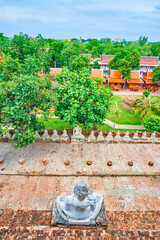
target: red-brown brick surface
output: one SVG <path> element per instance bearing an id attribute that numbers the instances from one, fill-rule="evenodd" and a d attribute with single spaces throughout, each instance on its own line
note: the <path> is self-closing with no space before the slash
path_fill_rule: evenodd
<path id="1" fill-rule="evenodd" d="M 0 166 L 0 174 L 15 174 L 50 175 L 95 175 L 118 174 L 124 175 L 126 174 L 131 175 L 142 174 L 140 175 L 149 174 L 158 174 L 160 171 L 160 144 L 130 144 L 124 143 L 114 144 L 116 143 L 109 144 L 101 143 L 95 144 L 93 143 L 87 144 L 43 143 L 35 143 L 28 146 L 28 147 L 16 150 L 13 148 L 14 143 L 6 143 L 0 142 L 0 155 L 3 162 Z M 23 158 L 26 162 L 22 165 L 18 164 L 18 161 Z M 69 167 L 63 163 L 67 160 L 71 161 Z M 153 161 L 154 164 L 151 168 L 148 164 L 149 161 Z M 47 165 L 44 165 L 42 161 L 45 157 L 47 161 Z M 92 165 L 87 166 L 86 161 L 92 161 Z M 133 165 L 131 168 L 128 164 L 129 161 L 133 161 Z M 112 161 L 112 166 L 107 165 L 107 161 Z"/>
<path id="2" fill-rule="evenodd" d="M 107 218 L 107 226 L 104 226 L 105 229 L 112 230 L 134 230 L 132 231 L 139 230 L 147 231 L 150 230 L 159 231 L 160 229 L 159 223 L 160 221 L 160 211 L 143 211 L 145 212 L 137 211 L 108 211 L 106 212 Z M 51 227 L 52 223 L 52 212 L 50 211 L 38 211 L 34 210 L 30 211 L 23 210 L 15 211 L 8 210 L 4 210 L 2 215 L 0 217 L 0 226 L 4 228 L 8 227 L 11 228 L 18 226 L 28 227 L 39 226 L 46 226 Z M 80 227 L 78 228 L 84 228 L 82 227 L 78 226 Z"/>
<path id="3" fill-rule="evenodd" d="M 1 229 L 0 231 L 0 235 L 3 240 L 7 240 L 12 239 L 12 240 L 23 239 L 30 239 L 34 240 L 45 239 L 65 240 L 131 240 L 159 240 L 160 236 L 160 233 L 157 231 L 142 231 L 118 230 L 120 231 L 114 230 L 106 230 L 99 228 L 93 229 L 89 228 L 87 229 L 83 227 L 84 228 L 76 228 L 74 229 L 70 227 L 71 228 L 44 228 L 44 229 L 36 227 L 35 228 L 31 228 L 19 227 L 20 228 Z"/>
<path id="4" fill-rule="evenodd" d="M 159 240 L 160 222 L 160 150 L 159 145 L 153 144 L 80 144 L 76 145 L 70 144 L 36 143 L 24 149 L 14 150 L 12 143 L 0 143 L 0 155 L 4 161 L 0 166 L 0 210 L 2 210 L 2 215 L 0 215 L 0 239 L 83 239 L 87 240 L 96 239 L 155 239 Z M 107 219 L 107 226 L 89 227 L 78 227 L 52 226 L 52 211 L 54 200 L 58 195 L 67 195 L 71 194 L 76 183 L 82 179 L 89 185 L 90 190 L 95 191 L 103 196 Z M 17 164 L 20 158 L 25 158 L 25 165 Z M 150 167 L 147 162 L 150 160 L 155 162 L 154 166 Z M 47 166 L 42 163 L 42 158 L 47 158 Z M 65 160 L 69 160 L 71 164 L 67 166 L 64 164 Z M 134 162 L 132 167 L 127 165 L 129 160 Z M 85 162 L 92 160 L 92 165 L 88 166 Z M 107 166 L 107 161 L 112 161 L 112 166 Z"/>
<path id="5" fill-rule="evenodd" d="M 129 177 L 101 177 L 81 176 L 77 177 L 73 176 L 72 177 L 68 176 L 67 177 L 59 176 L 58 177 L 52 176 L 31 176 L 1 175 L 0 178 L 0 209 L 23 210 L 52 210 L 54 200 L 57 196 L 62 195 L 68 195 L 73 193 L 73 189 L 76 183 L 82 179 L 88 184 L 90 189 L 95 191 L 103 196 L 106 211 L 132 211 L 136 210 L 141 211 L 160 211 L 160 177 L 146 177 L 142 176 L 138 177 L 137 176 Z"/>

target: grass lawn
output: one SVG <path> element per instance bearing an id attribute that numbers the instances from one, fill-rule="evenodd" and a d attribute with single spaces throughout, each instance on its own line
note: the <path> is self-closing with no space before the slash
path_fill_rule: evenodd
<path id="1" fill-rule="evenodd" d="M 136 114 L 127 110 L 125 110 L 121 107 L 120 103 L 123 102 L 123 96 L 113 96 L 111 99 L 110 107 L 110 111 L 107 118 L 108 119 L 114 122 L 115 122 L 115 113 L 116 109 L 115 100 L 117 103 L 119 111 L 120 110 L 118 118 L 116 121 L 117 124 L 136 125 L 142 125 L 140 114 Z M 41 122 L 43 121 L 46 129 L 55 130 L 53 129 L 60 130 L 65 130 L 63 129 L 69 130 L 70 128 L 69 122 L 64 122 L 63 120 L 56 118 L 50 118 L 46 121 L 45 122 L 42 118 L 38 120 Z M 105 124 L 98 126 L 98 130 L 108 131 L 113 130 L 113 128 Z M 130 130 L 124 129 L 115 129 L 115 131 L 124 131 L 122 132 L 131 131 L 135 131 L 137 130 L 131 129 Z M 84 129 L 83 125 L 81 123 L 80 127 L 81 127 Z M 153 115 L 156 116 L 158 116 L 154 113 L 153 111 Z M 51 116 L 55 115 L 53 114 L 55 113 L 51 113 Z M 158 98 L 160 101 L 160 97 L 155 97 Z"/>
<path id="2" fill-rule="evenodd" d="M 55 130 L 53 129 L 60 130 L 65 130 L 63 129 L 69 130 L 70 128 L 70 126 L 68 122 L 64 122 L 63 120 L 55 118 L 50 118 L 50 119 L 46 121 L 45 122 L 43 118 L 39 118 L 38 121 L 40 122 L 44 122 L 45 128 L 51 130 Z M 106 124 L 104 124 L 99 126 L 98 125 L 98 130 L 109 131 L 114 129 Z M 129 132 L 133 131 L 137 131 L 136 130 L 128 129 L 130 130 L 124 129 L 115 129 L 115 131 L 119 131 L 118 130 L 122 132 L 131 131 Z M 80 127 L 82 127 L 84 131 L 84 127 L 83 124 L 80 124 Z"/>
<path id="3" fill-rule="evenodd" d="M 117 102 L 118 108 L 121 112 L 119 112 L 119 115 L 117 120 L 116 121 L 117 124 L 135 125 L 140 125 L 142 124 L 141 119 L 141 118 L 140 114 L 136 114 L 127 110 L 125 110 L 121 107 L 120 103 L 123 102 L 123 95 L 122 97 L 118 96 L 113 96 L 111 99 L 110 109 L 110 113 L 108 115 L 107 119 L 111 120 L 111 121 L 115 122 L 115 114 L 116 108 L 115 101 Z"/>

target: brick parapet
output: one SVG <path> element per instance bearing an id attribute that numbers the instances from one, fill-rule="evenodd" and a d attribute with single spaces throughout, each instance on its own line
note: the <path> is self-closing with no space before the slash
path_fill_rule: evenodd
<path id="1" fill-rule="evenodd" d="M 110 132 L 104 131 L 82 131 L 82 135 L 84 136 L 84 139 L 76 138 L 76 142 L 71 140 L 75 137 L 73 135 L 73 131 L 71 130 L 66 131 L 66 135 L 64 137 L 64 132 L 63 131 L 49 130 L 46 130 L 42 131 L 37 131 L 36 134 L 36 142 L 49 142 L 70 143 L 72 142 L 77 143 L 81 142 L 88 143 L 97 143 L 99 142 L 104 143 L 108 142 L 115 143 L 123 142 L 132 143 L 160 143 L 160 133 L 154 132 L 142 132 L 138 131 L 134 132 L 124 132 L 108 131 Z M 14 137 L 14 132 L 13 130 L 9 130 L 9 132 L 5 134 L 0 136 L 1 138 L 0 142 L 1 141 L 5 141 L 12 140 Z"/>

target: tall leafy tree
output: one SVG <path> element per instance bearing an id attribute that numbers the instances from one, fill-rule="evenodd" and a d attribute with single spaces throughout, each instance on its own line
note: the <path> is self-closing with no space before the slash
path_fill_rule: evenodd
<path id="1" fill-rule="evenodd" d="M 130 79 L 131 77 L 131 71 L 137 69 L 139 69 L 140 63 L 140 55 L 137 51 L 133 50 L 131 51 L 125 50 L 121 50 L 123 51 L 118 52 L 115 56 L 109 63 L 109 65 L 110 69 L 119 70 L 123 76 L 125 80 Z"/>
<path id="2" fill-rule="evenodd" d="M 90 64 L 91 59 L 86 55 L 78 55 L 80 56 L 76 56 L 70 61 L 69 65 L 69 69 L 72 71 L 74 70 L 78 71 L 83 69 L 81 68 L 87 68 L 91 65 Z"/>
<path id="3" fill-rule="evenodd" d="M 0 81 L 7 81 L 11 80 L 14 77 L 19 75 L 21 70 L 21 66 L 18 59 L 14 59 L 9 56 L 3 56 L 3 60 L 0 63 Z"/>
<path id="4" fill-rule="evenodd" d="M 3 132 L 2 127 L 6 128 L 10 127 L 14 128 L 15 132 L 14 139 L 16 143 L 15 147 L 21 147 L 26 146 L 34 142 L 36 137 L 35 132 L 37 130 L 45 127 L 37 121 L 36 115 L 40 110 L 42 115 L 47 116 L 49 112 L 48 110 L 54 103 L 54 98 L 52 93 L 50 89 L 52 84 L 46 79 L 41 79 L 34 76 L 23 75 L 15 78 L 11 81 L 5 82 L 0 82 L 0 131 Z"/>
<path id="5" fill-rule="evenodd" d="M 89 70 L 83 70 L 79 72 L 72 72 L 65 68 L 56 78 L 58 85 L 54 86 L 54 90 L 58 100 L 57 102 L 55 114 L 65 121 L 69 121 L 72 128 L 76 127 L 79 123 L 84 123 L 85 128 L 91 128 L 95 125 L 103 124 L 103 122 L 106 117 L 109 110 L 109 100 L 112 94 L 109 89 L 105 89 L 104 87 L 98 86 L 98 84 L 92 80 L 91 75 Z"/>
<path id="6" fill-rule="evenodd" d="M 74 42 L 70 44 L 67 47 L 62 50 L 61 55 L 61 61 L 63 65 L 64 66 L 68 66 L 70 61 L 71 60 L 76 56 L 81 55 L 79 54 L 85 53 L 83 44 L 79 42 Z"/>
<path id="7" fill-rule="evenodd" d="M 143 36 L 143 38 L 141 35 L 138 41 L 140 46 L 143 46 L 148 43 L 148 37 Z"/>
<path id="8" fill-rule="evenodd" d="M 151 44 L 151 51 L 153 56 L 160 56 L 160 42 L 155 43 Z"/>
<path id="9" fill-rule="evenodd" d="M 153 74 L 154 72 L 152 79 L 154 81 L 158 81 L 156 82 L 160 83 L 160 66 L 155 67 L 153 70 Z"/>
<path id="10" fill-rule="evenodd" d="M 9 45 L 9 40 L 5 35 L 4 37 L 3 33 L 0 33 L 0 52 L 5 53 L 6 49 L 8 49 Z"/>
<path id="11" fill-rule="evenodd" d="M 49 45 L 49 53 L 51 54 L 52 60 L 52 65 L 57 67 L 61 67 L 62 63 L 61 58 L 61 53 L 63 49 L 64 45 L 64 43 L 65 42 L 56 40 L 50 39 L 48 39 Z"/>

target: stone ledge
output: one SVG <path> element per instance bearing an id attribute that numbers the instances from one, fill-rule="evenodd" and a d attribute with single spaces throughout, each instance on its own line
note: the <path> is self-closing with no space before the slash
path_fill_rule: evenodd
<path id="1" fill-rule="evenodd" d="M 79 172 L 67 171 L 67 173 L 62 171 L 54 172 L 17 172 L 6 171 L 4 172 L 0 172 L 0 175 L 5 176 L 3 175 L 14 176 L 37 176 L 41 177 L 46 176 L 63 177 L 67 177 L 84 176 L 94 177 L 95 176 L 102 177 L 102 178 L 107 176 L 110 177 L 125 177 L 130 176 L 128 177 L 137 176 L 151 176 L 149 177 L 156 176 L 160 176 L 160 172 L 159 171 L 155 172 L 147 171 L 136 172 L 130 171 L 120 171 L 100 172 L 83 172 L 85 171 Z"/>

